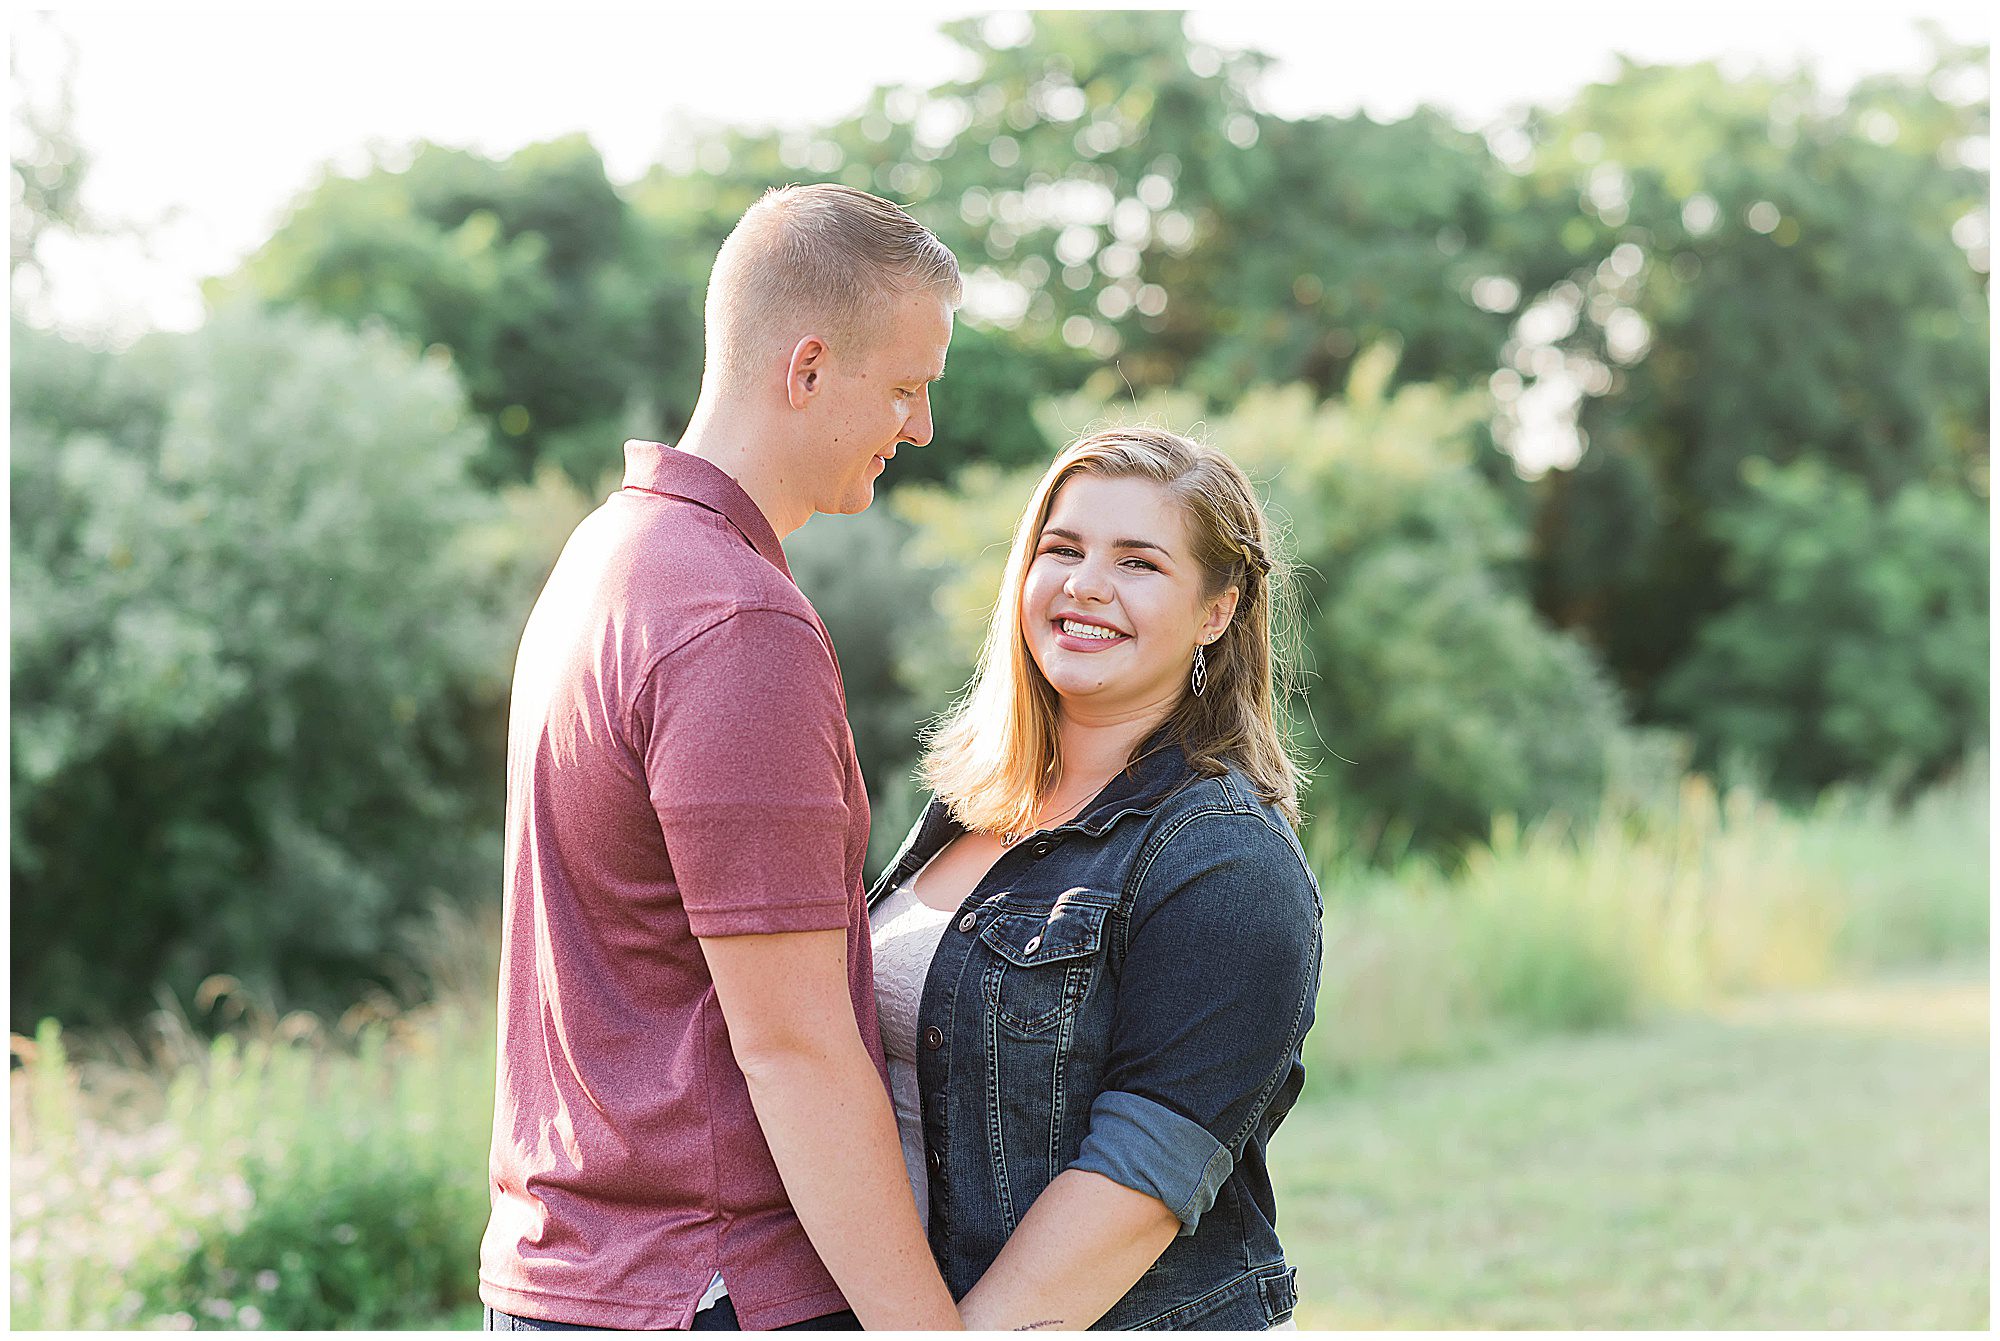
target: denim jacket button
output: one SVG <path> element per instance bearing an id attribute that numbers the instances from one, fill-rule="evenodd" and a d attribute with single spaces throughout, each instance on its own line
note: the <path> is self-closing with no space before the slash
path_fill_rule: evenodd
<path id="1" fill-rule="evenodd" d="M 1053 851 L 1055 844 L 1051 840 L 1044 838 L 1037 841 L 1030 846 L 1030 856 L 1036 860 L 1047 856 Z"/>
<path id="2" fill-rule="evenodd" d="M 957 922 L 957 929 L 962 932 L 971 932 L 976 924 L 976 914 L 972 912 L 966 912 Z"/>
<path id="3" fill-rule="evenodd" d="M 924 1042 L 927 1049 L 935 1051 L 941 1048 L 944 1043 L 944 1034 L 938 1026 L 931 1026 L 925 1030 Z"/>
<path id="4" fill-rule="evenodd" d="M 1032 955 L 1038 948 L 1041 943 L 1041 938 L 1037 936 L 1028 941 L 1023 948 L 1024 953 Z"/>
<path id="5" fill-rule="evenodd" d="M 939 1151 L 933 1149 L 927 1152 L 927 1162 L 931 1173 L 940 1172 L 943 1161 Z"/>

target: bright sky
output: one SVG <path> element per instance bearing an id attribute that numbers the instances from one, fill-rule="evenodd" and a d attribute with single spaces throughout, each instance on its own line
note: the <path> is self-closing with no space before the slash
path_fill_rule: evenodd
<path id="1" fill-rule="evenodd" d="M 200 323 L 199 278 L 230 269 L 270 233 L 325 165 L 360 166 L 368 144 L 421 138 L 503 154 L 530 142 L 585 130 L 604 154 L 614 179 L 632 180 L 656 157 L 676 118 L 743 124 L 811 125 L 844 116 L 877 84 L 927 86 L 971 72 L 956 48 L 935 32 L 942 19 L 975 11 L 949 4 L 885 9 L 743 6 L 695 19 L 665 4 L 554 13 L 461 2 L 311 11 L 264 2 L 169 13 L 136 4 L 61 4 L 49 21 L 76 43 L 76 127 L 93 160 L 85 201 L 105 221 L 143 226 L 148 237 L 50 247 L 53 310 L 66 327 L 127 335 L 147 326 L 184 329 Z M 1956 40 L 1987 41 L 1991 29 L 1984 5 L 1885 2 L 1861 8 L 1774 3 L 1625 11 L 1612 4 L 1444 5 L 1418 2 L 1395 7 L 1237 8 L 1192 13 L 1190 34 L 1220 47 L 1258 47 L 1281 60 L 1264 85 L 1267 107 L 1283 115 L 1365 112 L 1389 120 L 1427 101 L 1476 126 L 1529 102 L 1554 102 L 1613 69 L 1615 51 L 1657 63 L 1719 58 L 1732 67 L 1813 65 L 1828 86 L 1843 89 L 1862 73 L 1920 68 L 1925 51 L 1915 21 L 1935 17 Z M 61 50 L 39 17 L 11 19 L 21 88 L 45 88 Z M 988 21 L 1018 26 L 1018 10 Z"/>

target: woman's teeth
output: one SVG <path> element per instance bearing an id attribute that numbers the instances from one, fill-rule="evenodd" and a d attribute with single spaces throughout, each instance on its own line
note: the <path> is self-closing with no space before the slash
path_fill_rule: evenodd
<path id="1" fill-rule="evenodd" d="M 1063 619 L 1060 626 L 1064 632 L 1073 636 L 1104 640 L 1111 640 L 1125 636 L 1115 631 L 1098 626 Z"/>

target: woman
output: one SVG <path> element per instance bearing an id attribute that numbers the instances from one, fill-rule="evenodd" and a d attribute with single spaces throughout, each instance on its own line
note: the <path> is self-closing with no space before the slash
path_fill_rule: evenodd
<path id="1" fill-rule="evenodd" d="M 922 768 L 935 793 L 897 857 L 870 893 L 880 1013 L 907 1162 L 933 1250 L 970 1328 L 1268 1328 L 1290 1324 L 1295 1286 L 1276 1235 L 1265 1145 L 1302 1089 L 1301 1042 L 1311 1022 L 1320 958 L 1320 897 L 1295 835 L 1298 775 L 1273 719 L 1271 561 L 1263 516 L 1244 474 L 1223 454 L 1158 430 L 1124 429 L 1083 438 L 1059 454 L 1022 517 L 974 684 L 933 736 Z"/>

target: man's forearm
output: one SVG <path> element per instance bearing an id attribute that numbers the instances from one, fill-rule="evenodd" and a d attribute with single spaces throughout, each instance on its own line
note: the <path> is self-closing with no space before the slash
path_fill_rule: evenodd
<path id="1" fill-rule="evenodd" d="M 955 1330 L 963 1326 L 921 1232 L 891 1109 L 879 1075 L 857 1036 L 838 1036 L 811 1050 L 786 1052 L 742 1062 L 751 1100 L 790 1200 L 808 1237 L 864 1327 L 873 1330 Z"/>

